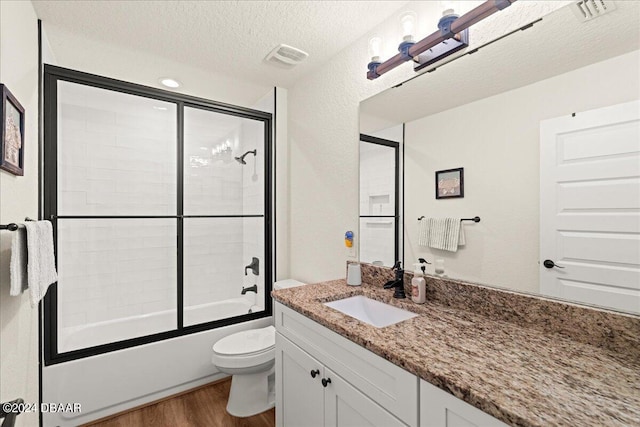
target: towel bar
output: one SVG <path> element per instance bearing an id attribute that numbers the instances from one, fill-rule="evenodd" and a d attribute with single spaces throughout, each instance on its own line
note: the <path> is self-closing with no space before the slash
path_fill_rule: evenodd
<path id="1" fill-rule="evenodd" d="M 14 223 L 10 223 L 5 225 L 0 224 L 0 230 L 5 230 L 14 231 L 18 229 L 18 225 Z M 26 216 L 25 221 L 34 221 L 34 220 Z"/>
<path id="2" fill-rule="evenodd" d="M 480 217 L 476 216 L 472 218 L 462 218 L 461 221 L 472 221 L 476 223 L 480 222 L 481 221 Z M 418 218 L 418 222 L 419 221 L 425 218 L 425 216 L 422 216 Z"/>
<path id="3" fill-rule="evenodd" d="M 5 413 L 5 407 L 9 409 L 15 406 L 17 408 L 24 405 L 24 400 L 20 398 L 13 401 L 2 403 L 0 410 L 0 419 L 4 419 L 0 427 L 12 427 L 15 425 L 16 417 L 22 412 L 10 411 Z"/>

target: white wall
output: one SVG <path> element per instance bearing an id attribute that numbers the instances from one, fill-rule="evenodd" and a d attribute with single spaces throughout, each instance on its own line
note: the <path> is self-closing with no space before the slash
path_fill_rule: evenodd
<path id="1" fill-rule="evenodd" d="M 0 170 L 0 223 L 22 222 L 26 216 L 38 218 L 38 57 L 37 18 L 30 2 L 2 1 L 0 5 L 0 82 L 5 84 L 26 110 L 25 128 L 25 174 L 21 178 Z M 5 402 L 20 397 L 30 403 L 37 403 L 39 399 L 38 368 L 38 310 L 30 307 L 28 293 L 15 297 L 9 296 L 9 268 L 11 231 L 0 231 L 0 401 Z M 16 426 L 33 426 L 38 424 L 38 413 L 26 413 L 17 418 Z"/>
<path id="2" fill-rule="evenodd" d="M 406 261 L 423 257 L 430 261 L 436 258 L 444 259 L 446 273 L 450 277 L 533 292 L 539 292 L 539 124 L 543 120 L 638 99 L 640 94 L 640 52 L 636 51 L 523 87 L 405 124 L 406 179 L 405 213 L 407 217 L 405 247 Z M 482 217 L 480 224 L 466 223 L 466 245 L 453 253 L 417 246 L 418 222 L 414 219 L 423 215 L 430 217 Z M 435 171 L 464 166 L 465 198 L 441 200 L 434 199 Z"/>
<path id="3" fill-rule="evenodd" d="M 172 61 L 146 52 L 125 49 L 78 35 L 59 28 L 45 21 L 43 26 L 52 41 L 52 48 L 59 66 L 144 85 L 165 89 L 158 80 L 163 77 L 172 77 L 181 82 L 183 86 L 176 91 L 183 93 L 217 101 L 248 107 L 252 105 L 266 93 L 271 90 L 273 86 L 258 85 L 213 71 L 194 67 L 186 63 Z"/>
<path id="4" fill-rule="evenodd" d="M 398 14 L 381 23 L 376 31 L 366 35 L 339 53 L 321 69 L 301 80 L 289 92 L 289 133 L 291 172 L 291 219 L 290 223 L 291 259 L 290 270 L 293 277 L 310 283 L 344 276 L 344 260 L 358 256 L 344 248 L 343 238 L 345 231 L 357 229 L 359 203 L 358 190 L 358 150 L 359 130 L 358 107 L 359 102 L 414 75 L 411 65 L 405 64 L 374 81 L 368 81 L 365 76 L 368 59 L 368 40 L 374 34 L 381 34 L 397 45 Z M 471 46 L 479 45 L 521 26 L 562 6 L 568 2 L 543 2 L 518 2 L 471 28 Z M 410 8 L 419 14 L 418 37 L 432 33 L 441 14 L 439 2 L 410 2 Z M 393 53 L 393 46 L 387 47 L 384 58 Z"/>

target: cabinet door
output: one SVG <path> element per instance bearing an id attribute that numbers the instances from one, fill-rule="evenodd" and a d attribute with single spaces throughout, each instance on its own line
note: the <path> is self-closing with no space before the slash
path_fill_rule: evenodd
<path id="1" fill-rule="evenodd" d="M 324 380 L 329 381 L 324 389 L 325 393 L 325 427 L 350 427 L 381 426 L 390 427 L 406 425 L 362 393 L 356 389 L 336 374 L 325 367 L 325 373 Z"/>
<path id="2" fill-rule="evenodd" d="M 319 362 L 278 333 L 276 333 L 276 425 L 280 427 L 322 427 L 324 414 L 324 389 L 321 383 L 325 369 Z"/>
<path id="3" fill-rule="evenodd" d="M 506 424 L 490 415 L 421 379 L 420 384 L 420 427 L 508 427 Z"/>

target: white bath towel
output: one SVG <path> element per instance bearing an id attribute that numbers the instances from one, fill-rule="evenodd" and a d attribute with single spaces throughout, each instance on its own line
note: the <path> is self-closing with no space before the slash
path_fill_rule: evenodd
<path id="1" fill-rule="evenodd" d="M 426 246 L 437 249 L 453 252 L 457 251 L 458 247 L 466 244 L 466 239 L 464 233 L 464 229 L 460 218 L 423 218 L 419 227 L 418 245 L 422 246 Z"/>
<path id="2" fill-rule="evenodd" d="M 12 232 L 10 267 L 10 296 L 18 296 L 28 288 L 27 276 L 27 241 L 26 228 L 21 224 L 18 229 Z"/>
<path id="3" fill-rule="evenodd" d="M 57 281 L 57 275 L 55 267 L 55 263 L 52 224 L 48 221 L 29 221 L 24 224 L 26 229 L 27 241 L 27 280 L 30 293 L 30 301 L 32 307 L 37 307 L 38 303 L 45 295 L 49 286 Z"/>

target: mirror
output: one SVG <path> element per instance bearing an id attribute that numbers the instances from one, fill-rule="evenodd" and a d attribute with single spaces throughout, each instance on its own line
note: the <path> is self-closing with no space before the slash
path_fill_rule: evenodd
<path id="1" fill-rule="evenodd" d="M 422 257 L 431 262 L 442 260 L 446 277 L 531 293 L 541 293 L 540 280 L 547 270 L 539 264 L 547 257 L 540 252 L 541 233 L 551 232 L 540 227 L 540 182 L 541 176 L 540 153 L 540 122 L 602 108 L 638 100 L 640 95 L 640 2 L 616 2 L 614 11 L 585 22 L 578 19 L 570 4 L 544 17 L 525 30 L 517 31 L 446 63 L 360 103 L 361 133 L 373 133 L 404 124 L 404 164 L 402 170 L 404 181 L 402 243 L 405 269 Z M 604 298 L 585 297 L 591 282 L 573 292 L 548 295 L 587 304 L 605 305 L 616 310 L 640 313 L 640 278 L 639 201 L 617 210 L 631 216 L 632 230 L 627 237 L 628 250 L 625 262 L 604 262 L 600 264 L 630 278 L 630 282 L 619 289 L 618 299 L 627 301 L 627 305 L 608 304 Z M 465 245 L 452 252 L 419 245 L 420 216 L 428 218 L 481 218 L 480 223 L 464 222 Z M 436 199 L 435 172 L 464 167 L 464 198 Z M 624 154 L 640 160 L 640 141 L 635 141 L 633 150 Z M 562 257 L 554 259 L 558 265 L 578 261 Z M 637 177 L 631 180 L 637 192 Z M 635 123 L 630 132 L 639 132 Z"/>
<path id="2" fill-rule="evenodd" d="M 402 250 L 399 237 L 401 227 L 400 220 L 400 149 L 402 138 L 402 126 L 396 126 L 385 130 L 385 132 L 374 132 L 360 135 L 359 154 L 359 180 L 360 184 L 359 193 L 360 200 L 359 247 L 359 255 L 361 261 L 389 267 L 393 266 L 395 261 L 402 258 Z"/>

